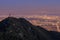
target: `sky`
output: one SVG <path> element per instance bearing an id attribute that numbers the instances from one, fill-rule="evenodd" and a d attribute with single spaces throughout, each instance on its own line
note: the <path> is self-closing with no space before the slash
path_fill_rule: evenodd
<path id="1" fill-rule="evenodd" d="M 13 15 L 59 15 L 60 17 L 60 0 L 0 0 L 0 15 L 8 15 L 9 13 Z"/>

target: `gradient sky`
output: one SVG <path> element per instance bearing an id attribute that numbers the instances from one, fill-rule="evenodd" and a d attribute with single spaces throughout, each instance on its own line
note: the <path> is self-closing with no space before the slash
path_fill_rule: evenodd
<path id="1" fill-rule="evenodd" d="M 60 0 L 0 0 L 0 15 L 8 15 L 10 13 L 13 15 L 60 15 Z"/>

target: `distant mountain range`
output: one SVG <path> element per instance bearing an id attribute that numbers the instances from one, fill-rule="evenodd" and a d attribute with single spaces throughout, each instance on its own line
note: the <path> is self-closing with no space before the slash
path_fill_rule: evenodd
<path id="1" fill-rule="evenodd" d="M 0 40 L 59 40 L 60 39 L 59 36 L 60 38 L 60 33 L 56 32 L 50 32 L 46 30 L 39 26 L 35 26 L 30 23 L 30 22 L 23 18 L 17 18 L 13 17 L 9 17 L 7 18 L 6 18 L 0 22 Z"/>

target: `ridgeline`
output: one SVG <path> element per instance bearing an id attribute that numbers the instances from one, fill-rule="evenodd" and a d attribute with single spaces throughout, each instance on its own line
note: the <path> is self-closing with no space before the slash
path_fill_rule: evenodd
<path id="1" fill-rule="evenodd" d="M 39 26 L 32 25 L 30 22 L 23 18 L 19 18 L 9 17 L 7 18 L 6 18 L 0 22 L 0 40 L 59 40 L 60 39 L 59 36 L 60 38 L 60 33 L 56 32 L 50 32 L 44 29 Z M 57 34 L 59 35 L 56 35 Z M 56 36 L 57 36 L 57 37 L 56 38 Z"/>

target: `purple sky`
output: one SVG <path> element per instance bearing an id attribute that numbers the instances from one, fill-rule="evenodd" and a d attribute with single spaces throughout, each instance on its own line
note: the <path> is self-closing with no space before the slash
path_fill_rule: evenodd
<path id="1" fill-rule="evenodd" d="M 60 15 L 60 0 L 0 0 L 0 15 L 8 15 L 10 13 L 13 15 Z"/>

